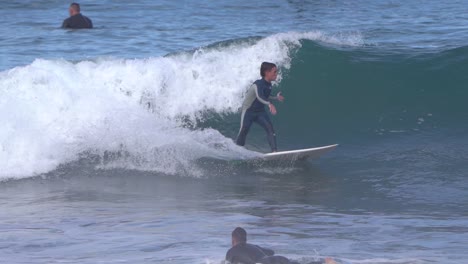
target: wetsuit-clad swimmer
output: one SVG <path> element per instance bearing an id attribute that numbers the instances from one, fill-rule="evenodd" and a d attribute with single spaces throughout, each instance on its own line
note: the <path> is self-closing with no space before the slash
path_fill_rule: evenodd
<path id="1" fill-rule="evenodd" d="M 267 138 L 272 152 L 277 152 L 276 137 L 275 132 L 271 121 L 268 114 L 265 109 L 265 105 L 269 107 L 270 112 L 274 115 L 276 114 L 276 108 L 271 102 L 271 100 L 277 100 L 282 102 L 284 98 L 279 91 L 277 96 L 270 96 L 272 87 L 271 82 L 276 80 L 277 76 L 277 68 L 275 64 L 267 62 L 262 62 L 260 69 L 260 74 L 263 78 L 254 82 L 250 87 L 246 95 L 242 106 L 241 125 L 236 141 L 237 145 L 243 146 L 245 145 L 246 137 L 253 122 L 257 123 L 264 128 L 267 133 Z"/>
<path id="2" fill-rule="evenodd" d="M 270 249 L 263 248 L 259 246 L 247 243 L 247 233 L 242 227 L 238 227 L 233 230 L 232 235 L 232 248 L 228 250 L 226 256 L 226 260 L 231 263 L 234 264 L 240 263 L 245 264 L 254 264 L 258 263 L 265 264 L 297 264 L 299 263 L 293 262 L 286 258 L 286 257 L 274 255 L 274 251 Z M 327 258 L 324 260 L 326 264 L 337 264 L 332 258 Z M 311 262 L 308 264 L 323 264 L 322 260 L 317 262 Z"/>
<path id="3" fill-rule="evenodd" d="M 232 233 L 232 248 L 227 252 L 226 256 L 226 260 L 234 264 L 238 263 L 249 264 L 253 264 L 257 263 L 268 264 L 276 263 L 281 264 L 290 264 L 289 260 L 284 257 L 280 256 L 274 256 L 274 250 L 267 249 L 254 245 L 247 243 L 247 233 L 243 228 L 237 227 Z"/>
<path id="4" fill-rule="evenodd" d="M 77 3 L 72 3 L 69 8 L 69 11 L 70 17 L 66 19 L 63 21 L 62 28 L 78 29 L 93 28 L 93 26 L 92 22 L 88 17 L 84 16 L 80 13 L 80 5 Z"/>

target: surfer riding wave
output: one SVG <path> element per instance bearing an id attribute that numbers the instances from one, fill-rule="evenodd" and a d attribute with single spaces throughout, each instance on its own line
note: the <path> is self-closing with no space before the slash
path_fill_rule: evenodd
<path id="1" fill-rule="evenodd" d="M 283 102 L 284 98 L 279 91 L 276 96 L 271 96 L 272 85 L 271 82 L 276 80 L 278 72 L 275 64 L 267 62 L 262 62 L 260 69 L 260 74 L 262 78 L 254 82 L 250 87 L 246 95 L 242 106 L 241 125 L 236 141 L 236 145 L 244 146 L 246 141 L 246 137 L 250 129 L 251 125 L 255 122 L 265 129 L 267 135 L 267 139 L 272 152 L 277 152 L 276 135 L 272 123 L 268 114 L 264 107 L 268 105 L 270 111 L 274 116 L 277 112 L 275 107 L 271 101 L 275 100 Z"/>

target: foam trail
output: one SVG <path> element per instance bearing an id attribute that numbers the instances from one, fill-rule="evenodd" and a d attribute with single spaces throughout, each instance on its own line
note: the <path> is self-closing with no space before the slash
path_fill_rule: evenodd
<path id="1" fill-rule="evenodd" d="M 76 160 L 83 153 L 103 155 L 108 152 L 125 152 L 112 166 L 156 171 L 173 174 L 186 170 L 198 176 L 204 172 L 194 168 L 193 161 L 201 157 L 210 157 L 228 159 L 252 155 L 253 153 L 238 147 L 214 129 L 201 130 L 185 128 L 183 120 L 188 120 L 195 124 L 197 119 L 203 118 L 203 113 L 208 110 L 223 113 L 236 112 L 241 105 L 243 93 L 250 83 L 258 77 L 258 67 L 262 61 L 271 61 L 285 68 L 289 67 L 292 51 L 299 47 L 301 38 L 336 43 L 340 40 L 317 31 L 305 33 L 285 33 L 271 36 L 255 41 L 239 41 L 223 47 L 200 48 L 194 52 L 141 60 L 104 59 L 74 63 L 63 60 L 51 60 L 37 59 L 30 65 L 19 67 L 0 73 L 0 110 L 2 121 L 0 125 L 0 179 L 29 177 L 54 170 L 57 166 Z M 343 40 L 341 44 L 354 44 L 355 38 Z"/>

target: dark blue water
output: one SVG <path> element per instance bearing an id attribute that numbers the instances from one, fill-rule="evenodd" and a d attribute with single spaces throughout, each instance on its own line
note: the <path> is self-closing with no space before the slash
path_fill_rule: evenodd
<path id="1" fill-rule="evenodd" d="M 61 1 L 6 1 L 0 9 L 0 257 L 4 263 L 220 263 L 230 245 L 230 232 L 237 226 L 246 227 L 250 240 L 302 263 L 329 255 L 344 263 L 467 263 L 466 245 L 468 241 L 467 117 L 468 51 L 467 1 L 235 1 L 119 1 L 81 2 L 83 14 L 92 18 L 94 30 L 65 30 L 58 28 L 67 16 L 68 3 Z M 280 149 L 293 149 L 339 143 L 339 148 L 319 159 L 310 161 L 254 164 L 242 161 L 268 149 L 263 130 L 255 126 L 248 136 L 246 150 L 231 142 L 238 130 L 242 97 L 250 83 L 258 78 L 258 67 L 263 60 L 279 64 L 280 78 L 273 89 L 283 91 L 286 101 L 278 105 L 278 115 L 273 118 Z"/>

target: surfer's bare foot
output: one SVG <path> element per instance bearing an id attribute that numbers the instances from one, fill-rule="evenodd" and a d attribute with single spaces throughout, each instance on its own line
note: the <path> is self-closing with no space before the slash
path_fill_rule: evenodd
<path id="1" fill-rule="evenodd" d="M 325 259 L 325 263 L 328 264 L 337 264 L 337 262 L 332 259 L 333 258 L 328 257 L 326 258 Z"/>

